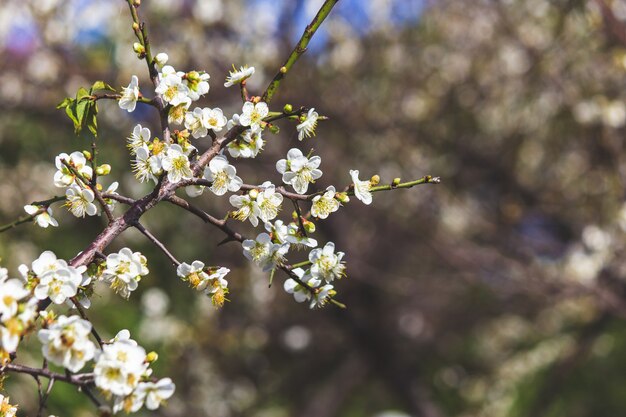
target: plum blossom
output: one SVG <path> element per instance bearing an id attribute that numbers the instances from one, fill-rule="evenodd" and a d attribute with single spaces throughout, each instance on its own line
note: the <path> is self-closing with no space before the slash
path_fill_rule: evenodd
<path id="1" fill-rule="evenodd" d="M 167 179 L 173 183 L 177 183 L 183 180 L 187 180 L 192 178 L 193 174 L 191 170 L 189 159 L 179 144 L 172 144 L 168 149 L 162 160 L 162 168 L 168 172 Z"/>
<path id="2" fill-rule="evenodd" d="M 145 146 L 149 144 L 151 138 L 151 134 L 150 129 L 146 127 L 142 127 L 142 124 L 137 124 L 134 128 L 131 136 L 127 138 L 128 143 L 127 145 L 131 152 L 131 154 L 135 154 L 138 148 Z"/>
<path id="3" fill-rule="evenodd" d="M 255 71 L 254 67 L 241 66 L 238 71 L 233 64 L 233 70 L 229 71 L 229 75 L 226 79 L 226 82 L 224 83 L 224 87 L 229 87 L 234 85 L 239 84 L 253 75 Z"/>
<path id="4" fill-rule="evenodd" d="M 261 190 L 256 199 L 259 211 L 258 217 L 264 222 L 274 219 L 277 216 L 283 201 L 283 196 L 275 191 L 275 186 L 268 181 L 266 181 L 260 186 Z"/>
<path id="5" fill-rule="evenodd" d="M 305 194 L 308 188 L 309 183 L 313 183 L 322 176 L 322 171 L 318 169 L 322 159 L 318 156 L 314 156 L 308 159 L 298 148 L 293 148 L 288 151 L 287 158 L 279 160 L 276 164 L 276 168 L 279 173 L 283 174 L 282 179 L 284 183 L 292 185 L 296 192 L 300 194 Z"/>
<path id="6" fill-rule="evenodd" d="M 181 75 L 175 71 L 173 67 L 167 65 L 162 68 L 160 81 L 158 85 L 155 89 L 156 93 L 160 94 L 165 102 L 173 106 L 177 106 L 190 100 L 188 96 L 189 90 L 188 86 L 184 83 Z"/>
<path id="7" fill-rule="evenodd" d="M 339 279 L 345 275 L 345 265 L 342 259 L 345 254 L 342 252 L 335 252 L 335 245 L 333 242 L 329 242 L 322 248 L 313 249 L 309 255 L 309 260 L 311 263 L 310 271 L 312 276 L 323 279 L 327 282 L 331 282 L 335 279 Z"/>
<path id="8" fill-rule="evenodd" d="M 64 153 L 59 154 L 55 159 L 55 164 L 57 171 L 55 172 L 53 180 L 56 187 L 63 188 L 67 187 L 75 183 L 76 176 L 74 174 L 63 162 L 64 161 L 74 168 L 84 179 L 91 179 L 93 172 L 92 168 L 87 163 L 86 157 L 81 152 L 75 151 L 70 154 Z"/>
<path id="9" fill-rule="evenodd" d="M 34 221 L 39 227 L 46 228 L 50 226 L 58 227 L 58 223 L 56 219 L 54 219 L 52 211 L 50 207 L 33 205 L 25 205 L 24 210 L 29 214 L 34 216 Z"/>
<path id="10" fill-rule="evenodd" d="M 298 132 L 298 138 L 301 142 L 305 137 L 307 138 L 315 135 L 315 131 L 317 123 L 319 116 L 317 112 L 315 112 L 314 108 L 311 108 L 300 124 L 297 125 L 296 128 Z"/>
<path id="11" fill-rule="evenodd" d="M 260 233 L 255 240 L 247 239 L 242 243 L 244 256 L 259 266 L 265 271 L 268 271 L 278 264 L 282 263 L 284 257 L 289 249 L 289 244 L 285 243 L 281 244 L 272 242 L 270 235 L 266 233 Z"/>
<path id="12" fill-rule="evenodd" d="M 143 347 L 137 345 L 135 341 L 131 339 L 119 339 L 110 344 L 105 344 L 97 356 L 94 371 L 94 381 L 96 386 L 102 390 L 118 396 L 127 396 L 137 387 L 143 374 L 147 371 L 148 365 L 145 361 L 146 357 L 146 353 Z"/>
<path id="13" fill-rule="evenodd" d="M 336 191 L 334 186 L 328 186 L 324 194 L 315 196 L 312 201 L 311 212 L 313 216 L 321 219 L 325 219 L 332 213 L 339 209 L 340 204 L 335 198 Z"/>
<path id="14" fill-rule="evenodd" d="M 256 227 L 258 224 L 258 218 L 260 215 L 260 211 L 259 207 L 257 203 L 250 194 L 244 195 L 231 195 L 229 199 L 230 204 L 239 210 L 237 210 L 230 215 L 237 220 L 244 221 L 248 218 L 252 225 Z"/>
<path id="15" fill-rule="evenodd" d="M 257 130 L 261 128 L 261 124 L 263 119 L 269 114 L 269 110 L 268 105 L 264 102 L 260 102 L 255 104 L 251 102 L 247 102 L 243 104 L 242 113 L 239 117 L 239 123 L 243 126 L 249 126 L 253 130 Z"/>
<path id="16" fill-rule="evenodd" d="M 49 298 L 54 304 L 62 304 L 69 298 L 75 296 L 82 281 L 82 274 L 86 271 L 86 266 L 75 267 L 68 265 L 66 261 L 61 259 L 57 259 L 55 254 L 50 251 L 46 251 L 41 254 L 39 258 L 32 263 L 32 271 L 39 280 L 34 290 L 34 294 L 37 299 L 42 300 Z"/>
<path id="17" fill-rule="evenodd" d="M 95 195 L 91 189 L 78 187 L 80 186 L 75 184 L 66 189 L 66 204 L 73 215 L 77 217 L 83 217 L 86 215 L 93 216 L 97 214 L 97 208 L 94 203 Z"/>
<path id="18" fill-rule="evenodd" d="M 371 181 L 362 181 L 358 179 L 359 171 L 357 170 L 350 170 L 350 174 L 352 181 L 354 185 L 354 193 L 357 198 L 367 205 L 371 204 L 372 200 L 372 196 L 370 191 L 371 187 Z"/>
<path id="19" fill-rule="evenodd" d="M 209 163 L 204 172 L 204 178 L 213 183 L 209 189 L 216 195 L 222 195 L 229 191 L 233 192 L 238 191 L 244 182 L 236 174 L 236 168 L 232 165 L 228 164 L 226 157 L 222 155 L 216 155 Z"/>
<path id="20" fill-rule="evenodd" d="M 123 248 L 117 253 L 109 254 L 106 259 L 105 269 L 102 274 L 104 281 L 109 283 L 111 288 L 121 295 L 124 298 L 128 298 L 131 292 L 137 288 L 141 277 L 147 275 L 149 271 L 146 265 L 147 261 L 145 257 L 138 252 L 133 253 L 129 248 Z"/>
<path id="21" fill-rule="evenodd" d="M 84 367 L 85 363 L 94 357 L 96 348 L 93 342 L 88 338 L 92 327 L 91 323 L 76 316 L 67 317 L 61 314 L 55 322 L 46 329 L 41 329 L 38 333 L 38 337 L 42 344 L 42 350 L 44 357 L 54 364 L 64 367 L 72 372 L 77 372 Z"/>
<path id="22" fill-rule="evenodd" d="M 136 103 L 139 97 L 138 78 L 136 75 L 132 75 L 130 84 L 122 89 L 122 94 L 119 100 L 118 104 L 120 108 L 128 111 L 129 112 L 133 112 L 136 107 Z"/>

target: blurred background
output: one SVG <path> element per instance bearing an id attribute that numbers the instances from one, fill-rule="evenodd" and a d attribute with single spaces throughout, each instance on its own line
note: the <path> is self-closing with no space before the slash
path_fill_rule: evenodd
<path id="1" fill-rule="evenodd" d="M 243 259 L 238 244 L 217 245 L 224 236 L 193 217 L 159 205 L 142 220 L 180 259 L 230 267 L 230 301 L 219 311 L 177 278 L 173 266 L 138 233 L 126 231 L 107 251 L 127 246 L 148 256 L 151 273 L 127 302 L 99 286 L 90 315 L 105 338 L 126 327 L 141 344 L 160 353 L 156 375 L 173 377 L 178 389 L 168 406 L 151 415 L 172 416 L 253 417 L 619 416 L 626 410 L 626 207 L 624 203 L 626 96 L 626 1 L 610 0 L 436 0 L 341 0 L 306 53 L 284 82 L 271 107 L 279 111 L 285 103 L 313 108 L 330 119 L 319 125 L 316 138 L 298 143 L 294 124 L 282 123 L 280 135 L 266 134 L 266 149 L 256 161 L 236 161 L 238 172 L 247 183 L 281 180 L 273 165 L 290 147 L 313 148 L 322 158 L 323 175 L 316 188 L 349 183 L 348 169 L 359 169 L 363 179 L 378 173 L 385 184 L 397 177 L 408 180 L 430 174 L 442 177 L 442 184 L 376 194 L 370 207 L 355 200 L 318 225 L 317 240 L 334 242 L 346 254 L 348 277 L 337 283 L 338 298 L 349 306 L 311 311 L 282 290 L 283 275 L 268 289 L 268 276 Z M 144 64 L 132 52 L 133 35 L 126 3 L 121 0 L 2 0 L 0 22 L 0 225 L 23 215 L 23 204 L 60 194 L 52 184 L 55 154 L 90 148 L 88 137 L 74 137 L 71 122 L 54 105 L 100 79 L 117 87 L 126 86 L 137 73 L 143 93 L 152 96 Z M 250 93 L 261 93 L 321 3 L 317 0 L 143 0 L 140 12 L 147 25 L 154 53 L 166 52 L 176 70 L 207 70 L 212 90 L 199 104 L 238 113 L 241 103 L 238 91 L 222 87 L 230 65 L 253 65 L 257 71 L 249 83 Z M 104 218 L 77 221 L 60 206 L 53 206 L 61 227 L 50 231 L 28 224 L 0 235 L 0 258 L 12 273 L 48 248 L 65 259 L 73 257 L 102 229 Z M 132 115 L 101 100 L 99 114 L 101 159 L 114 167 L 104 182 L 120 181 L 120 193 L 138 198 L 148 190 L 132 177 L 124 142 L 137 122 L 158 131 L 156 115 L 140 105 Z M 56 384 L 47 412 L 60 416 L 93 416 L 93 407 L 70 386 Z M 13 402 L 20 403 L 22 416 L 36 414 L 36 387 L 32 379 L 12 375 L 5 384 Z M 219 218 L 226 213 L 228 204 L 206 194 L 195 202 Z M 39 345 L 32 337 L 18 362 L 40 365 Z M 236 225 L 243 234 L 253 235 L 249 225 Z"/>

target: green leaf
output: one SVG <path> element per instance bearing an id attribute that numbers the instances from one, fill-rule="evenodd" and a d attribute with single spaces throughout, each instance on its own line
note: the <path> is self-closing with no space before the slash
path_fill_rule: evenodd
<path id="1" fill-rule="evenodd" d="M 94 82 L 90 89 L 90 93 L 92 93 L 95 91 L 101 90 L 116 91 L 112 86 L 108 84 L 103 81 L 97 81 L 95 82 Z"/>
<path id="2" fill-rule="evenodd" d="M 76 95 L 76 99 L 79 100 L 90 96 L 90 95 L 89 91 L 82 87 L 80 87 Z"/>
<path id="3" fill-rule="evenodd" d="M 65 108 L 66 108 L 72 103 L 73 99 L 69 97 L 67 97 L 63 99 L 63 101 L 58 104 L 56 108 L 58 109 Z"/>

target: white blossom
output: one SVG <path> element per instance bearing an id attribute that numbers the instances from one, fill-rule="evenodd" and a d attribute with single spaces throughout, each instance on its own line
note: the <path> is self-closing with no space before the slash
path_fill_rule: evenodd
<path id="1" fill-rule="evenodd" d="M 244 195 L 231 195 L 229 199 L 230 204 L 239 209 L 232 213 L 232 217 L 238 220 L 243 221 L 249 219 L 252 225 L 256 227 L 258 224 L 258 218 L 260 215 L 260 211 L 259 207 L 257 203 L 249 194 Z"/>
<path id="2" fill-rule="evenodd" d="M 301 142 L 305 137 L 307 138 L 315 135 L 315 131 L 317 123 L 319 116 L 317 112 L 316 113 L 313 107 L 308 112 L 308 113 L 301 122 L 301 123 L 296 126 L 298 133 L 298 138 Z"/>
<path id="3" fill-rule="evenodd" d="M 35 215 L 34 220 L 37 225 L 43 228 L 47 228 L 48 226 L 52 226 L 57 227 L 58 223 L 56 219 L 53 218 L 51 208 L 49 207 L 33 205 L 25 205 L 24 210 L 30 215 Z"/>
<path id="4" fill-rule="evenodd" d="M 103 272 L 102 277 L 105 281 L 109 283 L 111 288 L 120 294 L 123 298 L 128 298 L 131 292 L 137 288 L 141 277 L 148 274 L 147 263 L 146 258 L 138 252 L 133 253 L 129 248 L 123 248 L 117 253 L 109 254 L 106 259 L 105 268 Z"/>
<path id="5" fill-rule="evenodd" d="M 93 172 L 92 168 L 87 163 L 85 156 L 81 152 L 75 151 L 70 154 L 64 153 L 59 154 L 55 159 L 55 164 L 57 171 L 55 172 L 53 181 L 55 186 L 61 188 L 67 187 L 75 183 L 76 176 L 70 170 L 62 161 L 66 162 L 71 166 L 84 178 L 88 180 L 91 179 Z"/>
<path id="6" fill-rule="evenodd" d="M 259 210 L 259 218 L 264 222 L 274 219 L 277 216 L 283 201 L 283 196 L 275 191 L 275 186 L 268 181 L 266 181 L 260 186 L 261 190 L 258 194 L 256 200 Z"/>
<path id="7" fill-rule="evenodd" d="M 93 216 L 97 214 L 97 208 L 94 203 L 95 195 L 91 189 L 86 188 L 82 188 L 75 184 L 66 189 L 66 204 L 73 215 L 77 217 L 83 217 L 86 215 Z"/>
<path id="8" fill-rule="evenodd" d="M 357 198 L 367 205 L 371 204 L 372 200 L 372 196 L 370 191 L 371 187 L 370 181 L 362 181 L 358 179 L 359 171 L 357 170 L 350 170 L 350 174 L 352 181 L 354 185 L 354 193 Z"/>
<path id="9" fill-rule="evenodd" d="M 55 322 L 46 329 L 41 329 L 38 333 L 38 337 L 42 344 L 42 351 L 45 358 L 57 365 L 62 366 L 72 372 L 77 372 L 84 367 L 85 363 L 94 357 L 96 348 L 93 342 L 88 338 L 92 327 L 91 323 L 76 316 L 67 317 L 61 314 Z"/>
<path id="10" fill-rule="evenodd" d="M 229 75 L 226 79 L 226 82 L 224 83 L 224 87 L 229 87 L 238 84 L 252 76 L 256 68 L 252 67 L 243 66 L 237 71 L 233 64 L 233 70 L 229 71 Z"/>
<path id="11" fill-rule="evenodd" d="M 284 282 L 283 287 L 286 292 L 293 295 L 296 302 L 300 303 L 305 301 L 311 299 L 311 291 L 297 281 L 291 278 L 289 278 Z M 297 276 L 299 280 L 306 284 L 311 288 L 314 288 L 320 285 L 319 279 L 313 277 L 300 268 L 296 268 L 291 271 Z"/>
<path id="12" fill-rule="evenodd" d="M 17 407 L 9 403 L 9 397 L 5 397 L 4 395 L 0 394 L 0 416 L 5 417 L 16 417 Z"/>
<path id="13" fill-rule="evenodd" d="M 208 130 L 212 130 L 215 132 L 221 131 L 227 123 L 227 119 L 223 114 L 222 110 L 218 108 L 213 109 L 209 108 L 202 108 L 196 107 L 193 111 L 185 114 L 185 127 L 191 130 L 194 138 L 204 137 L 208 134 Z"/>
<path id="14" fill-rule="evenodd" d="M 289 244 L 287 243 L 281 244 L 272 242 L 271 237 L 266 233 L 260 233 L 255 240 L 247 239 L 242 244 L 244 256 L 259 266 L 265 271 L 272 269 L 276 265 L 282 263 L 284 256 L 289 251 Z"/>
<path id="15" fill-rule="evenodd" d="M 312 201 L 311 214 L 315 217 L 322 219 L 326 218 L 332 213 L 339 209 L 340 204 L 335 198 L 336 191 L 334 186 L 329 186 L 324 194 L 315 196 Z"/>
<path id="16" fill-rule="evenodd" d="M 121 109 L 125 109 L 129 112 L 135 111 L 136 103 L 139 97 L 138 78 L 136 75 L 132 75 L 130 84 L 122 89 L 122 94 L 119 100 L 118 104 Z"/>
<path id="17" fill-rule="evenodd" d="M 151 154 L 147 146 L 146 145 L 136 148 L 136 156 L 135 160 L 132 164 L 132 168 L 136 178 L 141 182 L 145 182 L 151 180 L 156 183 L 158 180 L 157 176 L 163 172 L 161 158 Z"/>
<path id="18" fill-rule="evenodd" d="M 259 128 L 258 130 L 247 130 L 235 140 L 231 142 L 227 145 L 227 149 L 230 155 L 234 158 L 255 158 L 264 146 L 264 141 L 262 138 L 262 132 Z"/>
<path id="19" fill-rule="evenodd" d="M 322 171 L 318 169 L 322 159 L 318 156 L 314 156 L 308 159 L 298 148 L 293 148 L 288 151 L 287 158 L 279 160 L 276 164 L 276 168 L 279 173 L 283 174 L 282 179 L 284 183 L 292 185 L 296 192 L 300 194 L 305 194 L 308 188 L 309 183 L 313 183 L 322 176 Z"/>
<path id="20" fill-rule="evenodd" d="M 141 377 L 146 371 L 148 366 L 145 361 L 146 357 L 146 351 L 134 341 L 129 339 L 121 339 L 109 344 L 105 344 L 97 358 L 94 370 L 94 381 L 96 386 L 102 390 L 118 396 L 127 396 L 138 386 Z"/>
<path id="21" fill-rule="evenodd" d="M 208 92 L 210 88 L 208 81 L 210 79 L 210 75 L 205 72 L 192 71 L 185 74 L 183 73 L 179 73 L 182 77 L 184 84 L 188 87 L 188 91 L 187 96 L 193 101 L 197 101 L 200 97 Z"/>
<path id="22" fill-rule="evenodd" d="M 268 105 L 264 102 L 260 102 L 255 104 L 251 102 L 247 102 L 243 104 L 242 113 L 239 117 L 239 123 L 243 126 L 250 126 L 252 130 L 260 129 L 262 121 L 269 113 Z"/>
<path id="23" fill-rule="evenodd" d="M 127 145 L 131 152 L 131 154 L 135 154 L 138 148 L 145 146 L 149 144 L 151 137 L 151 133 L 148 127 L 143 127 L 139 124 L 135 126 L 131 135 L 127 140 L 129 145 Z"/>
<path id="24" fill-rule="evenodd" d="M 177 275 L 182 279 L 189 282 L 191 286 L 199 291 L 205 290 L 209 282 L 209 275 L 204 271 L 205 264 L 202 262 L 197 260 L 193 261 L 191 265 L 183 262 L 177 268 Z"/>
<path id="25" fill-rule="evenodd" d="M 36 260 L 32 263 L 32 270 L 39 280 L 34 290 L 34 294 L 37 299 L 42 300 L 49 298 L 54 304 L 62 304 L 69 298 L 75 296 L 82 281 L 82 273 L 86 270 L 86 266 L 81 266 L 76 268 L 67 264 L 67 262 L 61 259 L 57 259 L 55 254 L 50 251 L 46 251 Z"/>
<path id="26" fill-rule="evenodd" d="M 18 302 L 27 297 L 31 292 L 24 287 L 25 282 L 18 279 L 8 279 L 8 275 L 6 273 L 6 269 L 2 268 L 3 273 L 0 282 L 0 319 L 4 321 L 15 316 L 18 312 Z"/>
<path id="27" fill-rule="evenodd" d="M 309 255 L 309 260 L 311 263 L 310 271 L 312 276 L 320 278 L 328 282 L 338 279 L 345 275 L 345 265 L 342 261 L 345 254 L 342 252 L 335 252 L 335 245 L 333 242 L 329 242 L 322 248 L 318 248 L 311 251 Z"/>
<path id="28" fill-rule="evenodd" d="M 188 158 L 179 144 L 172 144 L 168 149 L 162 160 L 162 166 L 164 170 L 168 172 L 168 180 L 173 183 L 177 183 L 183 180 L 187 180 L 192 178 L 193 174 L 190 167 L 190 163 Z"/>
<path id="29" fill-rule="evenodd" d="M 145 405 L 148 410 L 155 410 L 166 400 L 172 396 L 175 390 L 175 385 L 170 378 L 164 378 L 155 383 L 151 382 L 140 383 L 136 390 L 139 396 L 145 397 Z"/>
<path id="30" fill-rule="evenodd" d="M 216 155 L 209 163 L 204 172 L 204 178 L 213 183 L 209 189 L 216 195 L 222 195 L 229 191 L 233 192 L 238 191 L 244 182 L 236 174 L 236 168 L 229 164 L 225 156 L 221 155 Z"/>
<path id="31" fill-rule="evenodd" d="M 181 75 L 175 71 L 173 67 L 169 66 L 164 66 L 162 69 L 160 82 L 156 88 L 156 93 L 160 94 L 165 102 L 173 106 L 177 106 L 189 100 L 188 94 L 189 90 L 188 86 L 184 83 Z"/>

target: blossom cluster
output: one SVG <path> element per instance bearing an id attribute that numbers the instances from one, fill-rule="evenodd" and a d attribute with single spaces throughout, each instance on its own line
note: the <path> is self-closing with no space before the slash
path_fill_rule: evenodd
<path id="1" fill-rule="evenodd" d="M 221 307 L 227 299 L 226 296 L 229 292 L 228 287 L 228 282 L 224 277 L 231 271 L 227 268 L 223 267 L 214 267 L 206 268 L 203 262 L 196 260 L 192 264 L 182 263 L 177 267 L 177 275 L 183 280 L 188 282 L 191 287 L 209 296 L 216 307 Z"/>
<path id="2" fill-rule="evenodd" d="M 33 324 L 37 316 L 37 299 L 31 297 L 31 291 L 27 288 L 24 280 L 16 278 L 9 278 L 7 269 L 0 267 L 0 362 L 4 363 L 9 359 L 9 354 L 15 352 L 21 339 L 28 331 Z"/>

